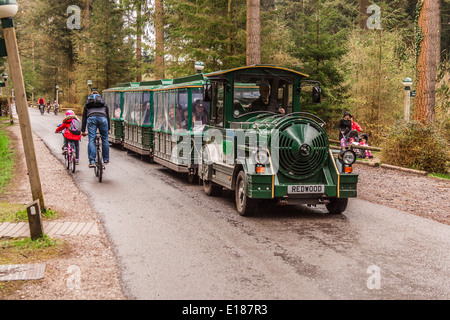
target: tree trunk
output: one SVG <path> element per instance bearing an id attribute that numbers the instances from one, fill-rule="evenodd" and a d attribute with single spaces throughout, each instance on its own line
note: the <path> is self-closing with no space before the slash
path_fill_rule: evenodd
<path id="1" fill-rule="evenodd" d="M 89 36 L 90 18 L 90 0 L 85 0 L 85 8 L 84 27 L 86 31 L 86 36 L 89 40 Z M 88 42 L 86 42 L 85 47 L 84 47 L 86 55 L 89 55 L 90 51 Z"/>
<path id="2" fill-rule="evenodd" d="M 260 0 L 247 0 L 247 65 L 260 64 L 261 62 L 261 50 L 260 27 Z"/>
<path id="3" fill-rule="evenodd" d="M 164 79 L 164 24 L 163 17 L 164 15 L 163 0 L 155 0 L 155 50 L 155 79 Z"/>
<path id="4" fill-rule="evenodd" d="M 360 10 L 359 8 L 360 14 L 359 25 L 362 30 L 367 29 L 367 9 L 369 5 L 369 0 L 359 0 Z"/>
<path id="5" fill-rule="evenodd" d="M 440 9 L 439 0 L 428 0 L 423 2 L 418 21 L 419 28 L 423 35 L 423 39 L 420 45 L 421 48 L 417 64 L 417 73 L 418 77 L 416 103 L 414 114 L 414 119 L 423 123 L 428 123 L 434 121 L 435 117 L 435 96 L 437 69 L 437 64 L 439 52 L 440 35 L 439 31 L 440 13 Z"/>
<path id="6" fill-rule="evenodd" d="M 141 68 L 142 62 L 142 5 L 141 0 L 137 0 L 136 7 L 136 12 L 137 16 L 136 21 L 136 66 L 137 72 L 136 81 L 141 83 L 142 79 L 142 72 Z"/>

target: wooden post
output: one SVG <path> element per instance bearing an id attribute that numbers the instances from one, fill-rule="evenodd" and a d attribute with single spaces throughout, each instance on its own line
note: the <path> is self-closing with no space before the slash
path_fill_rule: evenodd
<path id="1" fill-rule="evenodd" d="M 15 90 L 16 102 L 16 107 L 18 115 L 26 162 L 33 200 L 39 200 L 40 208 L 45 212 L 45 206 L 38 169 L 36 158 L 33 138 L 27 106 L 25 87 L 17 42 L 17 40 L 12 18 L 5 18 L 1 19 L 6 46 L 8 56 L 9 68 Z"/>
<path id="2" fill-rule="evenodd" d="M 44 233 L 42 221 L 42 218 L 38 199 L 27 206 L 27 211 L 29 224 L 30 234 L 32 240 L 35 240 L 39 238 L 42 238 Z"/>
<path id="3" fill-rule="evenodd" d="M 14 123 L 12 112 L 12 108 L 10 95 L 9 90 L 9 85 L 7 79 L 5 79 L 6 93 L 7 101 L 9 109 L 10 121 L 11 124 L 15 124 Z"/>

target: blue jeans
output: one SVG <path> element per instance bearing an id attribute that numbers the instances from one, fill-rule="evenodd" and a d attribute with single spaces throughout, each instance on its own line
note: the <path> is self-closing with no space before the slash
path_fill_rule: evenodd
<path id="1" fill-rule="evenodd" d="M 89 141 L 88 144 L 88 151 L 89 163 L 94 163 L 96 154 L 95 143 L 96 133 L 98 128 L 101 136 L 102 144 L 102 151 L 103 161 L 108 162 L 109 160 L 109 152 L 108 129 L 108 121 L 106 117 L 92 116 L 87 119 L 87 128 Z"/>

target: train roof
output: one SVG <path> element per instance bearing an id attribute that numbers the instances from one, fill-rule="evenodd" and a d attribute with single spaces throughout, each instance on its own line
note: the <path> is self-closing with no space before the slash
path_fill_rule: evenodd
<path id="1" fill-rule="evenodd" d="M 260 68 L 269 69 L 280 70 L 280 71 L 292 73 L 303 76 L 304 77 L 309 77 L 309 75 L 302 73 L 298 71 L 273 65 L 255 64 L 257 65 L 253 65 L 247 66 L 234 68 L 225 70 L 217 71 L 209 73 L 204 74 L 204 76 L 209 78 L 210 77 L 214 78 L 214 77 L 243 70 L 248 69 L 262 69 Z"/>
<path id="2" fill-rule="evenodd" d="M 171 79 L 165 79 L 137 82 L 118 83 L 112 88 L 105 89 L 104 91 L 109 92 L 138 91 L 147 91 L 152 90 L 157 91 L 180 88 L 198 87 L 202 86 L 207 78 L 216 78 L 231 73 L 251 69 L 271 69 L 285 73 L 291 73 L 305 77 L 309 77 L 308 75 L 295 70 L 285 68 L 272 65 L 256 64 L 258 65 L 253 65 L 206 73 L 198 73 L 193 75 Z"/>

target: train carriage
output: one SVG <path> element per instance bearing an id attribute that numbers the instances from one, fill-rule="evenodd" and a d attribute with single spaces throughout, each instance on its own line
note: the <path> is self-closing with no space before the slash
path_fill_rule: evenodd
<path id="1" fill-rule="evenodd" d="M 103 98 L 109 109 L 110 121 L 109 142 L 113 144 L 123 144 L 124 135 L 123 130 L 124 121 L 123 116 L 123 95 L 125 91 L 133 85 L 138 85 L 138 83 L 124 83 L 120 84 L 117 84 L 114 88 L 110 88 L 103 91 Z"/>
<path id="2" fill-rule="evenodd" d="M 153 120 L 154 126 L 154 161 L 178 172 L 187 173 L 190 181 L 195 181 L 197 173 L 198 154 L 202 147 L 203 128 L 208 124 L 209 118 L 209 102 L 203 102 L 203 74 L 197 74 L 197 75 L 175 79 L 170 83 L 165 83 L 161 87 L 154 90 L 153 108 L 154 114 Z M 196 108 L 201 106 L 203 109 L 203 122 L 200 118 L 196 118 Z"/>
<path id="3" fill-rule="evenodd" d="M 123 96 L 123 143 L 125 148 L 143 156 L 149 156 L 153 160 L 153 143 L 154 139 L 153 134 L 153 90 L 161 86 L 161 80 L 156 81 L 142 82 L 133 87 L 133 86 L 124 91 Z"/>

